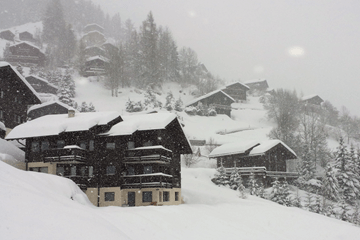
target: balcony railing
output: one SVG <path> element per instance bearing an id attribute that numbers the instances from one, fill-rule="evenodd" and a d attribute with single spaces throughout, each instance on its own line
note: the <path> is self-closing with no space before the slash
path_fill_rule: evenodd
<path id="1" fill-rule="evenodd" d="M 172 181 L 172 175 L 170 175 L 162 173 L 154 173 L 150 174 L 132 175 L 123 176 L 123 181 L 122 188 L 138 188 L 157 187 L 161 187 L 170 188 L 173 186 Z"/>
<path id="2" fill-rule="evenodd" d="M 87 151 L 83 149 L 79 148 L 65 148 L 61 149 L 53 149 L 47 150 L 42 152 L 43 161 L 46 162 L 51 162 L 70 161 L 74 161 L 85 162 L 87 158 Z"/>
<path id="3" fill-rule="evenodd" d="M 149 162 L 158 163 L 170 163 L 172 158 L 172 151 L 165 148 L 161 146 L 151 146 L 149 147 L 143 147 L 132 149 L 127 150 L 125 154 L 124 162 L 127 163 L 151 163 Z"/>
<path id="4" fill-rule="evenodd" d="M 299 177 L 298 173 L 296 172 L 291 172 L 271 171 L 267 171 L 265 167 L 239 167 L 238 170 L 242 176 L 247 176 L 252 174 L 256 175 L 267 176 L 274 178 L 295 178 Z M 229 175 L 233 172 L 235 168 L 225 168 L 226 173 Z"/>

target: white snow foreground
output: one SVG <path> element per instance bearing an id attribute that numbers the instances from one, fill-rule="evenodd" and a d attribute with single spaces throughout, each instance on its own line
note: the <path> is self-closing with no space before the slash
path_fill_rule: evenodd
<path id="1" fill-rule="evenodd" d="M 215 186 L 210 180 L 214 173 L 215 169 L 183 169 L 182 193 L 186 203 L 178 206 L 167 206 L 157 207 L 153 206 L 128 208 L 114 207 L 97 208 L 92 206 L 80 189 L 70 180 L 48 174 L 20 171 L 0 161 L 0 184 L 1 188 L 0 209 L 0 239 L 50 239 L 54 240 L 61 239 L 177 239 L 204 239 L 208 240 L 229 239 L 272 239 L 276 240 L 287 239 L 298 240 L 311 239 L 358 239 L 360 235 L 360 229 L 348 223 L 295 208 L 284 207 L 272 202 L 250 196 L 246 199 L 240 199 L 237 192 L 227 188 Z"/>

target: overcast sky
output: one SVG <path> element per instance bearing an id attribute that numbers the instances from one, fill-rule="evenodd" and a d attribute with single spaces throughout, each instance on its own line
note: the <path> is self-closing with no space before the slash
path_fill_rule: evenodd
<path id="1" fill-rule="evenodd" d="M 112 14 L 119 12 L 123 20 L 130 18 L 138 28 L 151 10 L 156 24 L 169 27 L 179 47 L 185 46 L 190 47 L 196 51 L 199 59 L 214 74 L 224 78 L 229 82 L 237 80 L 243 81 L 261 78 L 267 79 L 271 88 L 282 88 L 295 89 L 304 95 L 317 94 L 325 100 L 329 100 L 339 109 L 344 104 L 353 114 L 360 115 L 360 0 L 253 0 L 249 1 L 231 0 L 91 0 L 102 6 L 103 10 Z"/>

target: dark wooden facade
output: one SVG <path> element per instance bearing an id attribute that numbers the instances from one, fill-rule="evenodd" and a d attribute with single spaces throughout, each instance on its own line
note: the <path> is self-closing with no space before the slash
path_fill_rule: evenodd
<path id="1" fill-rule="evenodd" d="M 104 75 L 106 74 L 106 69 L 107 69 L 109 64 L 108 60 L 100 56 L 101 57 L 92 57 L 86 60 L 82 75 L 87 77 L 89 76 L 93 76 Z"/>
<path id="2" fill-rule="evenodd" d="M 317 95 L 312 95 L 314 96 L 304 97 L 302 98 L 302 102 L 305 104 L 309 104 L 314 105 L 321 106 L 321 103 L 325 101 L 321 98 L 321 97 Z"/>
<path id="3" fill-rule="evenodd" d="M 46 93 L 57 94 L 58 88 L 55 86 L 51 84 L 46 80 L 36 76 L 30 75 L 31 76 L 27 76 L 26 79 L 36 91 L 36 92 L 41 93 Z"/>
<path id="4" fill-rule="evenodd" d="M 10 65 L 7 65 L 0 67 L 0 117 L 2 117 L 0 121 L 4 123 L 6 127 L 11 129 L 20 124 L 26 121 L 27 114 L 27 110 L 30 105 L 40 104 L 41 102 L 35 91 L 25 79 Z"/>
<path id="5" fill-rule="evenodd" d="M 52 102 L 47 102 L 39 105 L 35 105 L 29 109 L 27 114 L 28 120 L 32 120 L 46 115 L 55 114 L 64 114 L 68 113 L 70 106 L 64 105 L 66 104 L 59 102 L 56 101 Z"/>
<path id="6" fill-rule="evenodd" d="M 187 106 L 193 106 L 195 107 L 200 103 L 207 106 L 213 105 L 215 109 L 218 114 L 225 114 L 229 116 L 231 115 L 231 104 L 235 102 L 235 100 L 227 94 L 220 90 L 219 90 L 212 92 L 205 95 L 194 100 L 186 105 Z"/>
<path id="7" fill-rule="evenodd" d="M 9 49 L 11 54 L 5 57 L 5 61 L 13 63 L 23 63 L 39 65 L 41 66 L 44 65 L 45 61 L 46 58 L 44 53 L 37 47 L 30 44 L 26 42 L 23 42 L 16 44 L 9 47 Z"/>
<path id="8" fill-rule="evenodd" d="M 31 32 L 25 31 L 20 33 L 19 34 L 19 39 L 22 41 L 27 41 L 34 42 L 33 34 L 29 33 Z"/>
<path id="9" fill-rule="evenodd" d="M 12 31 L 8 30 L 4 30 L 0 32 L 0 38 L 10 41 L 14 41 L 15 34 Z"/>
<path id="10" fill-rule="evenodd" d="M 250 89 L 250 91 L 254 91 L 257 90 L 255 91 L 265 92 L 269 87 L 268 82 L 267 84 L 267 80 L 263 79 L 265 80 L 251 81 L 245 82 L 245 86 L 246 84 Z"/>
<path id="11" fill-rule="evenodd" d="M 238 82 L 227 85 L 226 87 L 221 90 L 226 93 L 236 100 L 237 101 L 246 101 L 246 93 L 250 88 L 247 86 Z"/>

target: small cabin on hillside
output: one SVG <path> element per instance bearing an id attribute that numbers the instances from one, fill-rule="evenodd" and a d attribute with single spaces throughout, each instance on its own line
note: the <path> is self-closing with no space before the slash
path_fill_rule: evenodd
<path id="1" fill-rule="evenodd" d="M 5 56 L 5 61 L 13 63 L 25 63 L 37 65 L 43 66 L 46 58 L 44 53 L 37 47 L 27 42 L 20 42 L 9 47 L 10 54 L 7 56 Z"/>
<path id="2" fill-rule="evenodd" d="M 247 82 L 243 83 L 249 87 L 251 92 L 256 91 L 262 92 L 266 92 L 266 91 L 269 87 L 269 86 L 266 79 L 259 79 L 255 80 L 245 81 Z"/>
<path id="3" fill-rule="evenodd" d="M 221 90 L 216 90 L 212 92 L 211 92 L 193 100 L 189 102 L 185 105 L 186 107 L 191 106 L 192 106 L 196 107 L 199 103 L 203 105 L 209 106 L 213 106 L 218 114 L 225 114 L 229 116 L 230 118 L 231 112 L 231 104 L 235 102 L 235 99 L 223 91 Z"/>
<path id="4" fill-rule="evenodd" d="M 90 57 L 86 59 L 85 65 L 82 72 L 82 75 L 87 77 L 90 76 L 94 76 L 105 75 L 108 67 L 109 65 L 109 60 L 106 58 L 102 56 L 93 56 L 95 57 Z"/>
<path id="5" fill-rule="evenodd" d="M 15 35 L 12 31 L 8 30 L 4 30 L 0 31 L 0 38 L 10 41 L 14 41 Z"/>
<path id="6" fill-rule="evenodd" d="M 29 75 L 31 76 L 27 76 L 26 79 L 36 91 L 36 92 L 41 93 L 49 93 L 57 95 L 58 87 L 48 82 L 47 80 L 40 77 L 33 75 Z"/>
<path id="7" fill-rule="evenodd" d="M 115 53 L 117 53 L 119 51 L 118 47 L 117 47 L 113 44 L 107 41 L 107 42 L 102 45 L 102 47 L 105 51 L 106 56 L 109 57 L 110 57 L 110 54 Z"/>
<path id="8" fill-rule="evenodd" d="M 321 103 L 325 101 L 318 95 L 314 94 L 312 95 L 310 95 L 302 97 L 301 100 L 304 104 L 309 104 L 314 105 L 321 106 Z"/>
<path id="9" fill-rule="evenodd" d="M 221 90 L 226 93 L 238 102 L 241 101 L 246 101 L 246 94 L 248 90 L 250 90 L 251 89 L 247 86 L 239 82 L 235 82 L 227 85 L 223 88 Z"/>
<path id="10" fill-rule="evenodd" d="M 268 140 L 263 142 L 253 141 L 244 141 L 225 144 L 216 148 L 210 153 L 209 158 L 217 158 L 217 167 L 224 166 L 229 174 L 235 167 L 240 169 L 240 172 L 246 176 L 252 173 L 256 175 L 261 176 L 265 179 L 267 184 L 270 184 L 272 178 L 280 178 L 293 179 L 298 177 L 293 163 L 297 158 L 296 153 L 284 143 L 279 140 Z"/>
<path id="11" fill-rule="evenodd" d="M 28 109 L 27 114 L 28 120 L 32 120 L 46 115 L 61 114 L 66 114 L 72 107 L 69 106 L 59 101 L 50 101 L 41 104 L 37 104 L 32 106 Z"/>
<path id="12" fill-rule="evenodd" d="M 27 41 L 34 42 L 35 40 L 32 33 L 28 32 L 29 31 L 26 31 L 19 33 L 19 39 L 22 41 Z"/>
<path id="13" fill-rule="evenodd" d="M 8 63 L 4 62 L 0 62 L 0 121 L 4 123 L 6 127 L 11 129 L 20 124 L 26 121 L 27 115 L 27 110 L 29 106 L 42 103 L 38 94 L 34 89 L 20 73 L 12 66 Z"/>
<path id="14" fill-rule="evenodd" d="M 25 155 L 27 170 L 54 174 L 71 179 L 86 193 L 90 201 L 96 206 L 137 206 L 160 205 L 176 205 L 181 203 L 181 167 L 180 162 L 181 154 L 192 154 L 191 147 L 175 114 L 169 113 L 158 113 L 121 116 L 116 112 L 103 112 L 77 113 L 70 109 L 68 114 L 48 115 L 27 122 L 14 128 L 7 136 L 6 140 L 13 140 L 26 139 L 26 146 Z"/>

